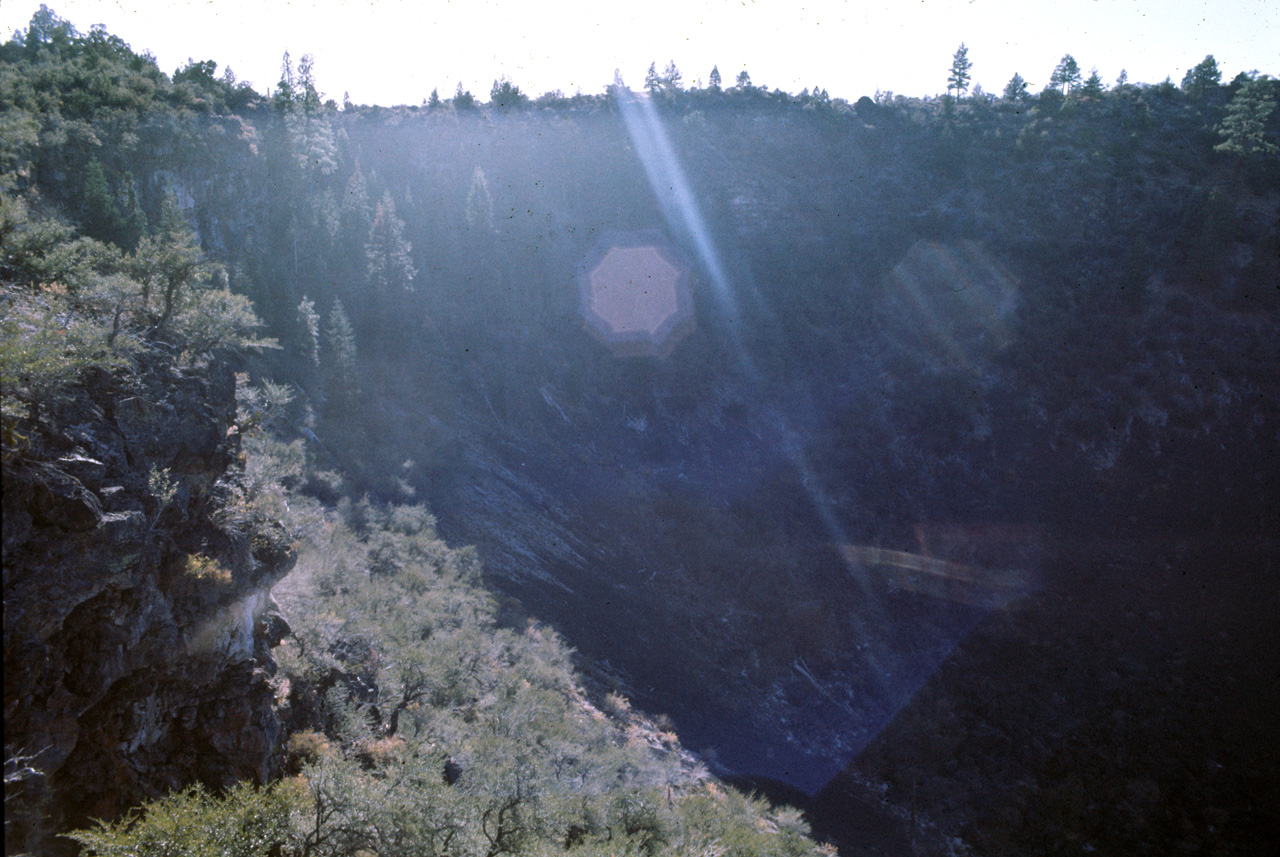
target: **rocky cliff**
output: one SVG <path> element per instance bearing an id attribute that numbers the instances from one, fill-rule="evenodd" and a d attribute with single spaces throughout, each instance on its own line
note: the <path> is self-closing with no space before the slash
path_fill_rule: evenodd
<path id="1" fill-rule="evenodd" d="M 237 508 L 227 482 L 239 459 L 234 372 L 222 361 L 185 369 L 152 351 L 131 371 L 94 371 L 45 409 L 3 471 L 3 511 L 6 791 L 6 851 L 57 852 L 51 833 L 93 818 L 114 818 L 134 804 L 195 780 L 214 786 L 245 779 L 264 781 L 275 771 L 279 733 L 270 650 L 286 629 L 272 609 L 268 589 L 293 566 L 293 554 L 281 528 Z"/>

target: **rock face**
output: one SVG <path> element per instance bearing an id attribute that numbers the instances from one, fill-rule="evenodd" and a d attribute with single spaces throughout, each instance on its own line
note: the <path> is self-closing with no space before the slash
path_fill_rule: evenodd
<path id="1" fill-rule="evenodd" d="M 114 818 L 134 804 L 196 780 L 215 787 L 248 778 L 261 782 L 273 774 L 280 729 L 271 678 L 276 669 L 269 650 L 281 638 L 268 589 L 292 567 L 292 553 L 280 534 L 232 507 L 223 480 L 238 454 L 234 375 L 224 363 L 182 371 L 159 359 L 135 373 L 91 376 L 45 412 L 20 461 L 5 462 L 3 496 L 6 801 L 6 851 L 57 849 L 49 834 L 96 818 Z"/>

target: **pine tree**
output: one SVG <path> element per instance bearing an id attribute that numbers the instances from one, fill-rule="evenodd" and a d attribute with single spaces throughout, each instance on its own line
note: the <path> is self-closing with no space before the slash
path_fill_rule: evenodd
<path id="1" fill-rule="evenodd" d="M 527 105 L 529 100 L 519 88 L 504 75 L 493 82 L 490 95 L 490 105 L 500 110 L 508 110 L 521 108 Z"/>
<path id="2" fill-rule="evenodd" d="M 1181 82 L 1181 88 L 1190 97 L 1196 99 L 1202 99 L 1218 89 L 1221 84 L 1221 73 L 1215 59 L 1212 55 L 1207 55 L 1204 60 L 1188 71 Z"/>
<path id="3" fill-rule="evenodd" d="M 397 217 L 394 204 L 389 192 L 384 192 L 383 198 L 376 206 L 368 240 L 365 246 L 369 284 L 376 295 L 392 295 L 413 291 L 413 281 L 416 273 L 411 256 L 411 245 L 404 236 L 404 223 Z"/>
<path id="4" fill-rule="evenodd" d="M 644 87 L 652 95 L 657 94 L 661 88 L 661 81 L 656 69 L 656 63 L 651 63 L 646 73 Z"/>
<path id="5" fill-rule="evenodd" d="M 121 215 L 107 181 L 104 169 L 99 161 L 95 158 L 86 166 L 83 193 L 85 211 L 84 230 L 86 234 L 99 240 L 116 242 L 121 221 Z"/>
<path id="6" fill-rule="evenodd" d="M 673 60 L 667 64 L 661 79 L 663 90 L 669 95 L 673 95 L 682 89 L 682 76 Z"/>
<path id="7" fill-rule="evenodd" d="M 358 394 L 356 378 L 356 366 L 357 350 L 355 333 L 340 300 L 335 300 L 329 315 L 325 331 L 327 363 L 326 385 L 330 407 L 339 412 L 353 405 Z"/>
<path id="8" fill-rule="evenodd" d="M 301 90 L 297 93 L 297 99 L 304 113 L 312 115 L 320 111 L 322 97 L 316 87 L 314 77 L 314 57 L 310 54 L 304 54 L 298 65 L 297 83 Z"/>
<path id="9" fill-rule="evenodd" d="M 121 224 L 117 234 L 119 247 L 127 252 L 133 251 L 147 231 L 147 220 L 138 198 L 135 180 L 131 172 L 125 172 L 121 180 L 124 190 L 124 200 Z"/>
<path id="10" fill-rule="evenodd" d="M 1105 87 L 1095 67 L 1080 89 L 1080 93 L 1083 97 L 1090 98 L 1101 98 L 1105 93 Z"/>
<path id="11" fill-rule="evenodd" d="M 319 345 L 320 333 L 320 317 L 315 308 L 315 304 L 304 295 L 297 309 L 297 320 L 301 334 L 300 345 L 303 355 L 307 357 L 314 366 L 318 366 L 320 357 Z"/>
<path id="12" fill-rule="evenodd" d="M 357 162 L 354 172 L 348 180 L 342 198 L 340 213 L 343 232 L 353 232 L 363 238 L 367 236 L 372 223 L 371 207 L 365 179 Z"/>
<path id="13" fill-rule="evenodd" d="M 427 102 L 427 107 L 430 109 L 436 109 L 443 105 L 439 96 L 438 89 L 434 87 Z"/>
<path id="14" fill-rule="evenodd" d="M 1263 155 L 1270 156 L 1280 152 L 1280 146 L 1268 139 L 1267 131 L 1270 118 L 1276 107 L 1275 81 L 1264 75 L 1259 77 L 1245 80 L 1227 106 L 1225 115 L 1217 130 L 1224 141 L 1216 146 L 1216 150 L 1235 154 L 1247 159 Z"/>
<path id="15" fill-rule="evenodd" d="M 454 108 L 460 110 L 469 110 L 476 108 L 476 102 L 475 98 L 469 91 L 465 90 L 461 82 L 459 82 L 456 88 L 455 94 L 452 100 Z"/>
<path id="16" fill-rule="evenodd" d="M 33 15 L 23 39 L 24 46 L 29 56 L 35 58 L 41 49 L 45 49 L 58 56 L 71 47 L 71 42 L 80 35 L 76 29 L 70 22 L 60 18 L 43 3 Z"/>
<path id="17" fill-rule="evenodd" d="M 291 108 L 296 99 L 294 71 L 290 53 L 285 51 L 282 58 L 281 78 L 277 84 L 277 89 L 272 99 L 273 104 L 279 112 L 284 112 Z"/>
<path id="18" fill-rule="evenodd" d="M 709 77 L 709 89 L 713 92 L 720 92 L 722 88 L 722 78 L 717 66 L 714 64 Z"/>
<path id="19" fill-rule="evenodd" d="M 1003 92 L 1003 96 L 1006 100 L 1013 101 L 1019 101 L 1026 100 L 1029 96 L 1027 81 L 1019 74 L 1016 72 L 1006 85 Z"/>
<path id="20" fill-rule="evenodd" d="M 736 88 L 740 90 L 748 90 L 752 88 L 752 84 L 750 76 L 747 70 L 743 69 L 736 77 Z"/>
<path id="21" fill-rule="evenodd" d="M 340 199 L 338 236 L 332 247 L 332 265 L 339 280 L 354 285 L 362 281 L 366 272 L 365 245 L 369 238 L 373 221 L 373 208 L 369 198 L 366 181 L 358 163 L 348 180 Z"/>
<path id="22" fill-rule="evenodd" d="M 158 235 L 167 238 L 175 238 L 190 233 L 190 226 L 175 193 L 169 190 L 162 199 L 159 220 L 157 227 Z"/>
<path id="23" fill-rule="evenodd" d="M 1067 53 L 1055 68 L 1050 78 L 1050 85 L 1061 87 L 1064 95 L 1069 95 L 1072 90 L 1080 84 L 1082 76 L 1078 63 L 1071 55 Z"/>
<path id="24" fill-rule="evenodd" d="M 968 51 L 965 44 L 961 43 L 954 55 L 948 79 L 948 94 L 954 89 L 957 97 L 961 97 L 968 89 L 971 77 L 970 72 L 972 64 L 967 55 Z"/>

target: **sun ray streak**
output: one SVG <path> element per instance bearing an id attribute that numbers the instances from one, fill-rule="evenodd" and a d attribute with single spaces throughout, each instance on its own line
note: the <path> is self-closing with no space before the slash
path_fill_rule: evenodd
<path id="1" fill-rule="evenodd" d="M 757 383 L 762 379 L 744 343 L 737 297 L 694 195 L 655 107 L 649 99 L 621 87 L 618 91 L 618 104 L 630 138 L 669 227 L 690 240 L 711 280 L 719 309 L 725 316 L 740 364 L 749 379 Z M 796 471 L 813 507 L 835 544 L 848 543 L 847 535 L 833 513 L 817 474 L 807 461 L 799 441 L 784 415 L 777 414 L 774 418 L 783 453 Z M 883 611 L 863 565 L 845 560 L 850 580 L 858 587 L 868 615 L 875 616 Z M 883 683 L 884 665 L 868 662 L 879 683 Z"/>
<path id="2" fill-rule="evenodd" d="M 686 236 L 693 244 L 712 282 L 719 305 L 741 350 L 738 304 L 724 268 L 686 177 L 655 108 L 648 98 L 635 95 L 625 88 L 618 88 L 618 105 L 629 135 L 667 222 L 676 233 Z"/>
<path id="3" fill-rule="evenodd" d="M 813 509 L 838 553 L 860 603 L 856 636 L 862 639 L 862 677 L 870 693 L 886 705 L 871 722 L 856 725 L 865 731 L 859 748 L 869 742 L 912 697 L 927 678 L 988 611 L 1003 606 L 1033 586 L 1016 574 L 1004 575 L 931 556 L 925 544 L 919 554 L 852 545 L 819 472 L 805 454 L 803 438 L 785 414 L 773 410 L 768 416 L 782 456 L 791 466 Z M 621 87 L 615 93 L 622 118 L 669 230 L 693 248 L 713 287 L 716 306 L 726 324 L 732 348 L 747 382 L 761 388 L 766 380 L 751 358 L 740 308 L 741 288 L 731 280 L 658 112 L 651 100 Z M 887 590 L 919 592 L 964 606 L 953 614 L 944 652 L 935 652 L 931 668 L 922 673 L 907 641 L 895 640 L 887 597 Z M 902 299 L 912 306 L 932 339 L 958 365 L 968 365 L 966 355 L 948 333 L 946 323 L 916 274 L 931 274 L 934 280 L 970 285 L 956 257 L 927 245 L 893 271 L 900 281 Z M 1001 288 L 964 298 L 981 310 L 989 296 L 990 314 L 999 317 L 1011 300 L 1007 276 L 990 277 Z M 796 670 L 826 695 L 822 682 L 801 663 Z M 997 346 L 1003 337 L 992 335 Z"/>

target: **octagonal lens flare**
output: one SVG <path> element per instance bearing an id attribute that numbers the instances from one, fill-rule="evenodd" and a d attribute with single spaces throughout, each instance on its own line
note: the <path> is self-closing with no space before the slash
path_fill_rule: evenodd
<path id="1" fill-rule="evenodd" d="M 590 331 L 618 356 L 666 356 L 693 329 L 694 320 L 688 282 L 689 268 L 659 233 L 613 233 L 601 240 L 580 266 L 579 279 L 582 318 Z"/>

